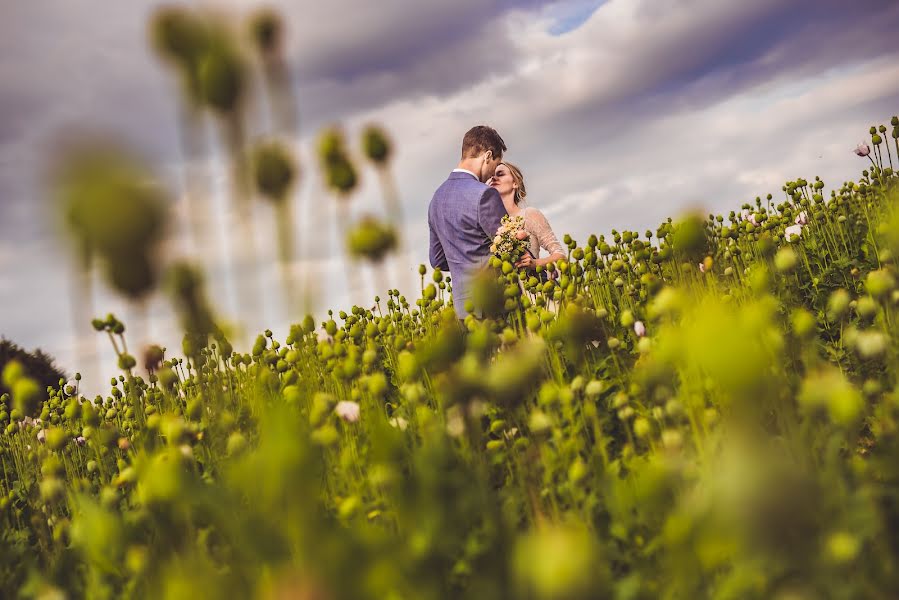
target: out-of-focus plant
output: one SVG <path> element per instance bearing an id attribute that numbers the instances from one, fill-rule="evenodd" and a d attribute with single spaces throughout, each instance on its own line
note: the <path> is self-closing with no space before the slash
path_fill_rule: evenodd
<path id="1" fill-rule="evenodd" d="M 90 322 L 82 299 L 91 298 L 90 269 L 94 260 L 98 262 L 110 286 L 130 300 L 144 313 L 147 296 L 156 287 L 161 269 L 159 247 L 167 224 L 169 200 L 165 191 L 143 164 L 126 150 L 113 145 L 84 143 L 70 149 L 60 160 L 55 173 L 57 199 L 65 223 L 84 259 L 78 288 L 71 294 L 74 313 L 82 324 Z"/>
<path id="2" fill-rule="evenodd" d="M 787 181 L 782 198 L 760 197 L 725 216 L 694 214 L 643 233 L 624 230 L 578 242 L 566 234 L 567 257 L 547 267 L 527 272 L 496 256 L 473 287 L 471 313 L 462 323 L 455 316 L 450 278 L 420 266 L 422 296 L 411 302 L 393 288 L 370 308 L 358 306 L 294 324 L 282 340 L 266 329 L 245 353 L 231 345 L 217 325 L 197 271 L 180 262 L 170 270 L 171 292 L 185 332 L 181 359 L 156 346 L 145 351 L 146 380 L 126 344 L 126 324 L 111 314 L 92 323 L 113 345 L 121 372 L 102 396 L 86 398 L 78 382 L 42 387 L 18 361 L 4 365 L 1 381 L 12 391 L 0 395 L 0 586 L 14 594 L 98 597 L 272 596 L 346 598 L 720 598 L 891 597 L 899 582 L 895 569 L 899 546 L 888 534 L 899 521 L 899 405 L 897 372 L 899 287 L 894 198 L 899 188 L 882 128 L 874 128 L 863 175 L 828 194 L 821 179 Z M 160 196 L 121 156 L 98 162 L 83 156 L 90 168 L 63 169 L 61 196 L 84 255 L 106 262 L 127 259 L 158 241 Z M 296 173 L 286 152 L 268 145 L 252 154 L 256 189 L 277 204 L 285 198 Z M 325 179 L 343 207 L 358 181 L 341 134 L 330 131 L 319 142 Z M 345 238 L 359 255 L 380 259 L 394 243 L 389 225 L 365 220 Z M 229 82 L 228 68 L 214 76 L 199 69 L 197 83 L 202 98 L 228 113 L 227 93 L 208 94 L 211 81 Z M 120 288 L 137 295 L 142 269 L 128 270 Z"/>
<path id="3" fill-rule="evenodd" d="M 394 277 L 398 283 L 409 278 L 405 273 L 409 271 L 403 266 L 402 262 L 405 258 L 405 254 L 402 231 L 404 225 L 402 207 L 395 181 L 390 168 L 394 152 L 393 143 L 383 129 L 376 125 L 368 125 L 363 130 L 361 136 L 361 146 L 363 154 L 374 166 L 378 174 L 388 219 L 395 232 L 397 257 Z"/>
<path id="4" fill-rule="evenodd" d="M 323 179 L 327 188 L 336 196 L 335 209 L 335 217 L 340 240 L 345 244 L 349 239 L 350 226 L 352 217 L 349 201 L 351 194 L 356 191 L 358 184 L 358 172 L 352 161 L 347 147 L 344 132 L 338 127 L 334 126 L 323 130 L 319 135 L 317 145 L 318 157 Z M 359 280 L 353 261 L 347 259 L 347 284 L 351 286 Z"/>
<path id="5" fill-rule="evenodd" d="M 291 191 L 296 185 L 298 170 L 294 160 L 285 146 L 277 142 L 266 142 L 258 145 L 254 150 L 252 158 L 255 184 L 257 190 L 263 197 L 274 205 L 276 213 L 275 218 L 278 255 L 285 298 L 285 306 L 289 315 L 293 313 L 295 301 L 294 283 L 291 269 L 295 257 L 293 235 L 294 222 L 292 206 L 290 201 Z M 301 281 L 305 282 L 307 277 L 301 277 Z"/>

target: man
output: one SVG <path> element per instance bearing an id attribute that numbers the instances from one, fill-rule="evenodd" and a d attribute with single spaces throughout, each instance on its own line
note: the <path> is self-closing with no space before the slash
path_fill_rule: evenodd
<path id="1" fill-rule="evenodd" d="M 476 126 L 469 130 L 463 138 L 461 160 L 445 182 L 436 190 L 429 206 L 428 217 L 430 233 L 430 263 L 433 268 L 450 271 L 452 278 L 454 307 L 458 317 L 463 320 L 467 314 L 465 303 L 470 296 L 470 280 L 476 270 L 485 266 L 490 254 L 490 246 L 503 217 L 507 212 L 497 191 L 486 185 L 500 163 L 506 148 L 504 141 L 492 127 Z"/>

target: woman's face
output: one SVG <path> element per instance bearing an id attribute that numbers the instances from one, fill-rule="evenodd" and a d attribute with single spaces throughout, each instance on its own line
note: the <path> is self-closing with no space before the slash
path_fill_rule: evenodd
<path id="1" fill-rule="evenodd" d="M 505 164 L 501 163 L 496 168 L 494 176 L 488 181 L 488 185 L 494 188 L 499 192 L 501 196 L 506 196 L 513 193 L 518 186 L 515 182 L 510 170 Z"/>

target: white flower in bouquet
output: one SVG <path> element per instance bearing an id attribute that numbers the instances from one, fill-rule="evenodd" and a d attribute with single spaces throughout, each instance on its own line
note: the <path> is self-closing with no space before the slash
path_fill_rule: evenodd
<path id="1" fill-rule="evenodd" d="M 492 253 L 504 259 L 513 262 L 517 261 L 526 251 L 528 244 L 528 236 L 524 228 L 524 220 L 521 216 L 511 217 L 506 215 L 502 217 L 501 225 L 497 231 L 490 249 Z"/>

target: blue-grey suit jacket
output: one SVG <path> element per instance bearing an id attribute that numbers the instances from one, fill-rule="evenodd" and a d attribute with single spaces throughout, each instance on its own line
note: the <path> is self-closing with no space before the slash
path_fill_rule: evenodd
<path id="1" fill-rule="evenodd" d="M 430 263 L 433 268 L 450 271 L 452 277 L 453 301 L 457 317 L 464 318 L 467 314 L 464 308 L 465 301 L 470 297 L 470 280 L 474 271 L 485 266 L 490 255 L 490 246 L 503 217 L 507 212 L 497 191 L 481 182 L 468 173 L 454 171 L 436 191 L 429 206 L 428 217 L 430 233 Z"/>

